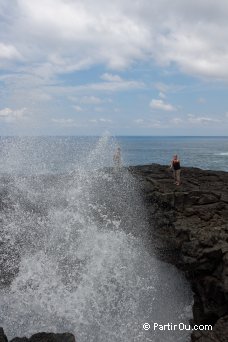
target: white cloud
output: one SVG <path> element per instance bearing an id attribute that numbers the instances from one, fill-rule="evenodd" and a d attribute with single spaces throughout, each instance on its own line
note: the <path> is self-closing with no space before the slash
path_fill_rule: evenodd
<path id="1" fill-rule="evenodd" d="M 159 82 L 154 85 L 154 87 L 160 92 L 159 95 L 160 97 L 166 97 L 166 93 L 173 93 L 178 92 L 184 89 L 186 87 L 182 85 L 172 84 L 168 84 L 161 82 Z M 161 93 L 161 96 L 160 95 Z"/>
<path id="2" fill-rule="evenodd" d="M 38 1 L 24 0 L 14 0 L 13 5 L 7 0 L 0 0 L 0 57 L 1 75 L 0 94 L 13 108 L 32 107 L 42 123 L 44 117 L 58 116 L 64 108 L 65 100 L 75 97 L 71 104 L 76 106 L 75 110 L 85 109 L 88 114 L 89 105 L 97 107 L 106 102 L 105 96 L 111 96 L 110 93 L 145 89 L 146 85 L 139 79 L 145 79 L 158 90 L 158 98 L 151 101 L 150 107 L 169 112 L 180 109 L 171 104 L 173 100 L 166 95 L 185 89 L 182 85 L 175 85 L 171 78 L 178 76 L 178 81 L 186 82 L 187 87 L 194 87 L 195 82 L 188 83 L 188 78 L 179 78 L 179 72 L 213 81 L 228 80 L 228 47 L 226 43 L 228 39 L 228 2 L 224 0 L 218 2 L 210 0 L 191 1 L 175 0 L 170 7 L 170 0 L 139 1 L 117 0 L 110 2 L 106 0 L 42 0 Z M 206 114 L 206 107 L 205 114 L 186 119 L 187 123 L 212 122 L 213 118 Z M 154 64 L 160 67 L 157 73 L 134 73 L 135 67 L 154 71 Z M 14 114 L 2 116 L 1 120 L 19 120 Z M 115 106 L 123 107 L 122 102 L 126 99 L 115 97 Z M 86 77 L 82 80 L 83 73 L 75 73 L 86 69 Z M 138 96 L 132 103 L 142 99 L 145 93 L 141 92 L 142 97 Z M 183 97 L 184 107 L 191 98 Z M 164 83 L 156 83 L 160 76 Z M 96 65 L 92 73 L 88 70 Z M 136 107 L 131 110 L 135 116 Z"/>
<path id="3" fill-rule="evenodd" d="M 168 103 L 165 103 L 163 100 L 159 99 L 154 99 L 150 102 L 150 106 L 152 109 L 156 109 L 164 111 L 175 111 L 177 110 L 176 107 Z"/>
<path id="4" fill-rule="evenodd" d="M 159 92 L 159 97 L 163 99 L 167 97 L 166 96 L 163 92 Z"/>
<path id="5" fill-rule="evenodd" d="M 171 124 L 178 125 L 182 123 L 183 123 L 183 119 L 182 119 L 178 117 L 175 117 L 171 119 L 170 122 Z"/>
<path id="6" fill-rule="evenodd" d="M 113 68 L 125 68 L 132 61 L 136 58 L 142 56 L 141 48 L 146 43 L 145 39 L 146 29 L 140 26 L 140 24 L 125 11 L 125 5 L 118 1 L 114 4 L 109 4 L 101 0 L 93 3 L 89 1 L 40 0 L 39 2 L 32 2 L 29 0 L 18 0 L 18 6 L 17 10 L 18 14 L 14 19 L 14 24 L 20 33 L 22 43 L 26 45 L 25 53 L 31 59 L 45 60 L 55 66 L 60 72 L 68 67 L 75 70 L 99 63 L 103 63 Z M 26 39 L 29 43 L 34 37 L 39 43 L 40 48 L 27 45 L 23 37 L 26 32 Z"/>
<path id="7" fill-rule="evenodd" d="M 141 89 L 145 88 L 145 84 L 144 83 L 140 81 L 130 80 L 124 80 L 120 81 L 116 82 L 102 82 L 83 84 L 83 85 L 68 87 L 70 86 L 64 87 L 60 86 L 56 87 L 49 86 L 47 90 L 56 94 L 68 94 L 68 96 L 71 92 L 72 94 L 79 93 L 100 92 L 113 92 L 126 91 L 134 89 Z M 109 99 L 108 102 L 112 102 Z"/>
<path id="8" fill-rule="evenodd" d="M 202 104 L 206 103 L 206 99 L 202 97 L 198 98 L 197 102 L 201 104 Z"/>
<path id="9" fill-rule="evenodd" d="M 144 119 L 140 118 L 139 119 L 135 119 L 134 122 L 134 123 L 138 124 L 142 124 L 146 121 Z"/>
<path id="10" fill-rule="evenodd" d="M 80 86 L 76 89 L 81 90 L 86 90 L 91 89 L 89 90 L 104 91 L 109 91 L 113 92 L 118 91 L 124 91 L 132 89 L 141 89 L 145 87 L 145 86 L 143 82 L 135 81 L 126 81 L 122 80 L 124 81 L 112 82 L 103 82 L 85 85 L 86 86 Z"/>
<path id="11" fill-rule="evenodd" d="M 78 112 L 82 112 L 83 111 L 82 107 L 81 107 L 77 105 L 73 106 L 73 108 Z"/>
<path id="12" fill-rule="evenodd" d="M 112 123 L 112 120 L 111 119 L 103 118 L 93 118 L 95 119 L 90 119 L 89 122 L 98 124 L 99 123 Z"/>
<path id="13" fill-rule="evenodd" d="M 100 117 L 102 118 L 85 119 L 81 121 L 71 118 L 53 118 L 52 117 L 51 122 L 60 127 L 67 128 L 76 128 L 89 127 L 89 123 L 94 124 L 111 124 L 112 122 L 112 120 L 108 118 L 104 118 Z"/>
<path id="14" fill-rule="evenodd" d="M 100 118 L 99 121 L 102 122 L 111 123 L 112 121 L 113 120 L 102 118 Z"/>
<path id="15" fill-rule="evenodd" d="M 21 55 L 13 45 L 9 44 L 5 44 L 0 42 L 0 59 L 6 59 L 10 60 L 15 59 L 22 59 L 22 57 Z"/>
<path id="16" fill-rule="evenodd" d="M 79 128 L 84 126 L 83 124 L 78 122 L 74 119 L 70 118 L 52 118 L 51 121 L 58 126 L 66 128 Z"/>
<path id="17" fill-rule="evenodd" d="M 100 107 L 95 107 L 95 112 L 101 112 L 99 113 L 104 112 L 104 108 Z"/>
<path id="18" fill-rule="evenodd" d="M 100 104 L 104 101 L 102 99 L 96 96 L 83 96 L 79 101 L 84 104 Z"/>
<path id="19" fill-rule="evenodd" d="M 10 108 L 5 108 L 0 110 L 0 120 L 4 120 L 6 122 L 11 123 L 22 120 L 22 119 L 26 118 L 26 108 L 16 109 L 14 110 Z"/>
<path id="20" fill-rule="evenodd" d="M 5 108 L 1 110 L 0 111 L 0 117 L 7 117 L 11 115 L 12 115 L 13 111 L 13 110 L 9 108 Z"/>
<path id="21" fill-rule="evenodd" d="M 115 75 L 107 73 L 103 73 L 105 74 L 101 75 L 101 79 L 106 81 L 117 82 L 121 82 L 122 80 L 122 79 L 119 75 Z"/>
<path id="22" fill-rule="evenodd" d="M 211 124 L 218 123 L 221 121 L 218 119 L 205 116 L 197 116 L 190 114 L 188 116 L 188 122 L 192 124 Z"/>
<path id="23" fill-rule="evenodd" d="M 159 82 L 155 84 L 155 88 L 160 91 L 160 92 L 165 93 L 170 90 L 170 85 L 164 84 L 166 83 Z"/>
<path id="24" fill-rule="evenodd" d="M 21 50 L 27 62 L 39 64 L 41 68 L 48 65 L 54 73 L 83 69 L 95 64 L 103 64 L 114 69 L 121 69 L 129 67 L 134 61 L 154 59 L 159 65 L 168 65 L 175 63 L 183 72 L 205 77 L 228 78 L 228 47 L 226 43 L 228 36 L 228 4 L 226 0 L 220 0 L 219 5 L 214 1 L 203 0 L 190 2 L 179 0 L 175 1 L 170 7 L 170 0 L 149 1 L 145 0 L 138 1 L 118 0 L 111 2 L 100 0 L 93 2 L 89 0 L 80 1 L 64 0 L 42 0 L 38 1 L 24 0 L 17 0 L 14 10 L 9 2 L 5 1 L 1 9 L 2 15 L 5 19 L 1 25 L 1 31 L 2 41 L 7 41 L 2 53 L 8 58 L 19 57 Z"/>
<path id="25" fill-rule="evenodd" d="M 71 124 L 75 121 L 73 119 L 69 118 L 52 118 L 52 122 L 56 123 L 65 124 Z"/>
<path id="26" fill-rule="evenodd" d="M 91 95 L 84 95 L 86 96 L 77 97 L 73 96 L 69 96 L 69 100 L 85 105 L 99 105 L 105 103 L 112 103 L 112 99 L 104 97 L 102 98 L 97 96 Z"/>
<path id="27" fill-rule="evenodd" d="M 167 126 L 159 120 L 153 120 L 155 121 L 151 121 L 148 126 L 150 128 L 163 128 Z"/>
<path id="28" fill-rule="evenodd" d="M 166 127 L 166 125 L 159 120 L 155 119 L 147 119 L 140 118 L 133 120 L 133 123 L 142 128 L 150 129 L 151 128 L 159 128 Z"/>

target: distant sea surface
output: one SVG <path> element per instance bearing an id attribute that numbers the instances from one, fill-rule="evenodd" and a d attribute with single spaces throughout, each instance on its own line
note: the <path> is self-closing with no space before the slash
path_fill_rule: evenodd
<path id="1" fill-rule="evenodd" d="M 92 159 L 94 149 L 99 149 L 100 155 L 104 154 L 109 156 L 106 161 L 107 166 L 112 165 L 112 159 L 113 153 L 116 147 L 120 145 L 122 153 L 123 165 L 127 166 L 132 165 L 141 165 L 154 163 L 165 164 L 169 164 L 173 154 L 177 154 L 180 158 L 182 166 L 189 166 L 198 167 L 203 169 L 220 170 L 228 171 L 228 137 L 163 137 L 128 136 L 108 137 L 72 137 L 63 136 L 59 137 L 0 137 L 0 173 L 24 173 L 26 172 L 39 174 L 68 172 L 74 170 L 78 163 L 82 163 L 91 154 Z"/>

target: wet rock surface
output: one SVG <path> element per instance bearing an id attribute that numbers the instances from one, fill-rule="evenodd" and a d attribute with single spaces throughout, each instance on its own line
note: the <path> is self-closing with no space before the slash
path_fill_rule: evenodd
<path id="1" fill-rule="evenodd" d="M 213 331 L 194 332 L 191 340 L 200 342 L 215 341 L 228 341 L 228 212 L 228 173 L 220 171 L 208 171 L 195 168 L 182 168 L 181 175 L 181 186 L 176 186 L 173 181 L 172 173 L 168 167 L 155 164 L 150 165 L 130 167 L 130 171 L 140 181 L 144 199 L 148 210 L 151 224 L 151 237 L 158 254 L 162 259 L 172 263 L 185 272 L 192 285 L 194 293 L 194 303 L 193 308 L 194 324 L 213 324 Z"/>

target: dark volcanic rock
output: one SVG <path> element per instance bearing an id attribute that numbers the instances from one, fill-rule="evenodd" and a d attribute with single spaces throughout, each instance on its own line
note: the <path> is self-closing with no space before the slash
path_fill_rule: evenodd
<path id="1" fill-rule="evenodd" d="M 172 174 L 167 167 L 156 164 L 132 167 L 129 170 L 140 180 L 143 194 L 150 217 L 151 225 L 151 237 L 159 256 L 166 260 L 173 263 L 178 267 L 185 271 L 187 276 L 190 280 L 195 294 L 193 312 L 195 324 L 214 324 L 213 332 L 193 334 L 192 339 L 202 342 L 211 341 L 228 341 L 227 325 L 228 305 L 228 173 L 220 171 L 208 171 L 195 168 L 182 168 L 182 182 L 180 187 L 173 184 Z"/>
<path id="2" fill-rule="evenodd" d="M 53 334 L 55 333 L 49 333 L 41 332 L 43 333 L 38 333 L 33 335 L 29 338 L 24 337 L 20 338 L 17 337 L 10 341 L 11 342 L 76 342 L 75 339 L 74 335 L 73 335 L 69 333 L 57 334 L 59 333 Z"/>
<path id="3" fill-rule="evenodd" d="M 194 332 L 192 335 L 192 341 L 196 342 L 227 342 L 228 338 L 228 316 L 226 316 L 218 320 L 214 326 L 212 331 L 208 331 Z"/>
<path id="4" fill-rule="evenodd" d="M 5 334 L 4 333 L 3 327 L 2 329 L 0 326 L 0 342 L 8 342 L 8 340 Z"/>
<path id="5" fill-rule="evenodd" d="M 49 333 L 41 332 L 43 333 L 38 333 L 31 336 L 30 338 L 24 337 L 19 338 L 19 337 L 14 338 L 9 342 L 76 342 L 74 335 L 70 333 L 61 333 L 63 334 L 57 333 Z M 3 327 L 2 329 L 0 326 L 0 342 L 8 342 L 8 340 L 4 333 Z"/>

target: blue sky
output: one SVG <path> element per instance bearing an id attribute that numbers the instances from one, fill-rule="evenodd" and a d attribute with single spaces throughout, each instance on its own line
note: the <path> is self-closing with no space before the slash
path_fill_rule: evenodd
<path id="1" fill-rule="evenodd" d="M 90 0 L 0 0 L 0 135 L 98 135 L 108 132 L 113 135 L 228 135 L 228 98 L 227 94 L 228 78 L 228 2 L 224 0 L 191 0 L 153 0 L 117 0 L 110 2 L 103 0 L 94 1 Z"/>

